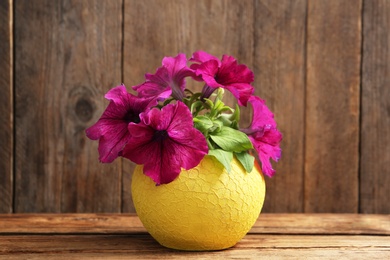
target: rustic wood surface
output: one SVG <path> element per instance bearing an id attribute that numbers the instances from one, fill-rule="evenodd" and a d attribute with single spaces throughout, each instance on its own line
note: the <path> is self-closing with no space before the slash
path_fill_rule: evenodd
<path id="1" fill-rule="evenodd" d="M 387 198 L 390 191 L 390 93 L 388 85 L 389 59 L 390 3 L 384 0 L 363 1 L 257 0 L 167 0 L 63 1 L 55 0 L 17 1 L 7 0 L 0 3 L 0 84 L 2 92 L 0 98 L 0 212 L 8 213 L 45 212 L 134 212 L 130 189 L 133 163 L 119 160 L 110 165 L 98 164 L 97 143 L 87 139 L 83 131 L 97 120 L 108 103 L 102 96 L 111 88 L 123 82 L 128 87 L 142 83 L 144 74 L 154 72 L 163 57 L 183 52 L 189 56 L 194 51 L 202 49 L 220 57 L 224 53 L 232 55 L 254 71 L 256 93 L 264 98 L 274 112 L 279 126 L 284 135 L 282 160 L 276 165 L 277 175 L 267 181 L 267 196 L 263 212 L 308 212 L 390 213 L 390 205 Z M 251 116 L 250 109 L 244 109 L 242 125 L 249 124 Z"/>
<path id="2" fill-rule="evenodd" d="M 360 179 L 360 208 L 363 213 L 373 213 L 378 212 L 390 214 L 390 204 L 388 198 L 390 191 L 390 174 L 388 174 L 390 165 L 390 82 L 389 78 L 390 72 L 390 32 L 388 28 L 390 28 L 390 1 L 364 1 L 364 27 L 363 59 L 362 74 L 363 78 L 362 85 L 362 105 L 361 140 L 361 157 L 360 164 L 361 168 Z"/>
<path id="3" fill-rule="evenodd" d="M 12 212 L 13 180 L 13 115 L 13 63 L 13 56 L 12 17 L 12 0 L 0 1 L 0 83 L 1 90 L 0 101 L 0 180 L 0 213 L 8 213 Z"/>
<path id="4" fill-rule="evenodd" d="M 134 214 L 0 214 L 0 234 L 47 234 L 51 233 L 60 234 L 72 233 L 91 234 L 99 234 L 97 233 L 112 234 L 145 233 L 146 231 L 138 217 Z M 308 213 L 303 214 L 293 213 L 281 214 L 261 213 L 255 225 L 249 233 L 278 234 L 323 234 L 356 235 L 390 235 L 390 215 L 368 214 L 341 214 L 319 213 L 312 214 Z"/>
<path id="5" fill-rule="evenodd" d="M 139 219 L 134 215 L 99 214 L 9 214 L 0 216 L 0 258 L 11 259 L 67 259 L 71 258 L 84 259 L 98 258 L 111 259 L 157 259 L 180 259 L 184 258 L 193 259 L 258 259 L 259 257 L 269 259 L 304 259 L 308 258 L 341 259 L 387 259 L 390 255 L 390 215 L 326 214 L 261 214 L 257 222 L 250 232 L 234 247 L 226 250 L 213 252 L 186 252 L 171 250 L 160 246 L 144 229 Z"/>
<path id="6" fill-rule="evenodd" d="M 306 8 L 307 0 L 291 1 L 256 1 L 254 65 L 256 94 L 264 98 L 271 109 L 275 114 L 278 126 L 283 134 L 282 148 L 283 152 L 281 163 L 275 165 L 277 173 L 272 179 L 267 179 L 267 198 L 264 205 L 264 212 L 303 212 L 303 183 L 304 144 L 305 88 L 305 51 L 306 23 Z M 280 194 L 284 194 L 284 199 L 280 200 Z M 275 93 L 284 93 L 276 96 Z"/>
<path id="7" fill-rule="evenodd" d="M 361 35 L 361 1 L 350 0 L 346 1 L 330 0 L 332 1 L 310 1 L 308 7 L 307 48 L 306 108 L 305 153 L 305 183 L 304 212 L 358 212 L 358 179 L 359 149 L 359 102 Z"/>
<path id="8" fill-rule="evenodd" d="M 313 236 L 303 235 L 248 235 L 244 238 L 234 247 L 226 250 L 213 252 L 181 252 L 163 248 L 147 234 L 130 235 L 128 235 L 45 235 L 37 235 L 33 236 L 17 235 L 0 237 L 0 257 L 6 257 L 6 259 L 91 259 L 181 259 L 297 259 L 313 259 L 317 258 L 328 259 L 387 259 L 390 255 L 390 237 L 376 236 L 339 236 L 317 235 Z"/>
<path id="9" fill-rule="evenodd" d="M 97 144 L 86 140 L 85 129 L 99 118 L 105 105 L 103 95 L 111 86 L 120 83 L 121 71 L 121 55 L 122 1 L 97 1 L 67 2 L 49 1 L 19 1 L 15 3 L 15 74 L 16 112 L 15 125 L 16 129 L 15 164 L 15 212 L 119 212 L 121 200 L 121 179 L 120 162 L 104 165 L 98 163 Z"/>

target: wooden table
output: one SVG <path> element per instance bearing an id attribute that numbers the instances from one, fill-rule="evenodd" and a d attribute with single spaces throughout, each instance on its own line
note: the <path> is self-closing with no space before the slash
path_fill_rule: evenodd
<path id="1" fill-rule="evenodd" d="M 124 214 L 10 214 L 0 216 L 0 259 L 160 259 L 314 259 L 390 259 L 390 215 L 325 214 L 261 214 L 256 224 L 243 240 L 234 247 L 223 251 L 207 252 L 186 252 L 171 250 L 161 246 L 146 232 L 137 216 Z"/>

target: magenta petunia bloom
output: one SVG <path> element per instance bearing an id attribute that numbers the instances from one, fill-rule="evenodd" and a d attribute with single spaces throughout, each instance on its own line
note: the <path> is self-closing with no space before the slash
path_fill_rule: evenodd
<path id="1" fill-rule="evenodd" d="M 145 74 L 146 81 L 142 84 L 132 88 L 138 92 L 140 97 L 154 97 L 160 100 L 163 100 L 171 96 L 177 100 L 182 100 L 185 96 L 184 89 L 185 91 L 185 78 L 189 76 L 194 76 L 194 72 L 186 66 L 187 60 L 184 54 L 179 54 L 175 57 L 165 57 L 162 62 L 162 67 L 158 68 L 155 74 Z"/>
<path id="2" fill-rule="evenodd" d="M 253 109 L 253 115 L 252 122 L 249 128 L 240 130 L 247 134 L 258 154 L 261 162 L 262 166 L 263 173 L 271 177 L 274 175 L 275 171 L 272 167 L 270 162 L 270 158 L 277 162 L 280 159 L 281 155 L 280 143 L 282 139 L 282 134 L 278 131 L 276 123 L 274 119 L 274 115 L 268 108 L 265 104 L 265 101 L 255 96 L 251 96 L 248 101 L 252 105 Z"/>
<path id="3" fill-rule="evenodd" d="M 217 58 L 203 51 L 199 51 L 194 53 L 190 61 L 198 62 L 201 64 L 194 64 L 190 66 L 195 72 L 196 76 L 201 77 L 205 82 L 207 86 L 203 92 L 205 93 L 211 94 L 207 87 L 216 88 L 220 87 L 229 90 L 237 99 L 239 104 L 246 106 L 249 97 L 253 94 L 254 90 L 253 86 L 251 84 L 254 80 L 254 74 L 246 65 L 238 64 L 235 58 L 231 56 L 223 55 L 221 62 L 218 58 Z"/>
<path id="4" fill-rule="evenodd" d="M 123 157 L 127 158 L 136 163 L 144 165 L 143 171 L 147 176 L 151 177 L 156 184 L 166 184 L 174 180 L 180 174 L 181 168 L 190 169 L 198 165 L 199 163 L 208 152 L 208 148 L 206 140 L 202 133 L 193 126 L 193 121 L 191 113 L 187 106 L 183 103 L 179 101 L 175 104 L 171 104 L 167 105 L 160 110 L 155 108 L 140 115 L 141 120 L 140 124 L 130 123 L 128 127 L 131 137 L 128 142 L 123 151 Z"/>
<path id="5" fill-rule="evenodd" d="M 199 63 L 203 63 L 211 60 L 215 60 L 218 62 L 218 66 L 222 65 L 221 64 L 221 61 L 216 57 L 204 51 L 195 51 L 190 59 L 190 61 L 198 62 Z M 191 68 L 196 70 L 200 65 L 201 64 L 193 64 L 192 63 Z"/>
<path id="6" fill-rule="evenodd" d="M 142 98 L 137 97 L 127 92 L 125 86 L 121 85 L 110 90 L 105 96 L 105 98 L 111 101 L 99 120 L 93 125 L 86 130 L 87 137 L 93 140 L 99 140 L 99 145 L 98 149 L 99 153 L 99 160 L 105 163 L 109 163 L 115 160 L 119 155 L 130 137 L 130 134 L 128 130 L 128 124 L 132 122 L 136 123 L 140 122 L 139 114 L 145 111 L 151 107 L 157 105 L 157 100 Z"/>

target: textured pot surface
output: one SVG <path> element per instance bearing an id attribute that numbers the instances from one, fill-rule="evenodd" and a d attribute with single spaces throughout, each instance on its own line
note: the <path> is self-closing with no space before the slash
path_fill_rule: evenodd
<path id="1" fill-rule="evenodd" d="M 229 174 L 212 156 L 206 156 L 197 167 L 187 171 L 183 170 L 177 179 L 168 184 L 158 186 L 148 177 L 143 174 L 142 166 L 137 166 L 134 172 L 132 182 L 132 194 L 136 212 L 147 230 L 161 245 L 170 248 L 184 250 L 218 250 L 228 248 L 233 246 L 246 235 L 257 219 L 263 205 L 265 194 L 265 182 L 262 174 L 255 166 L 251 173 L 247 173 L 235 159 L 232 162 L 232 169 Z"/>

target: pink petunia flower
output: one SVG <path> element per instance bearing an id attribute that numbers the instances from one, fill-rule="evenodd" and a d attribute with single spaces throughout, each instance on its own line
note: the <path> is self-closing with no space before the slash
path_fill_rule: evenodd
<path id="1" fill-rule="evenodd" d="M 190 169 L 198 165 L 201 160 L 208 152 L 208 147 L 205 138 L 201 132 L 194 127 L 191 113 L 187 106 L 179 101 L 175 104 L 170 104 L 160 109 L 154 108 L 140 115 L 141 120 L 140 124 L 130 123 L 128 127 L 131 137 L 123 151 L 123 157 L 127 158 L 136 163 L 144 165 L 144 173 L 148 176 L 152 178 L 157 185 L 171 182 L 180 174 L 181 168 Z"/>
<path id="2" fill-rule="evenodd" d="M 111 100 L 109 104 L 99 120 L 93 125 L 86 130 L 87 137 L 93 140 L 99 140 L 99 145 L 98 149 L 99 153 L 99 160 L 104 163 L 109 163 L 115 160 L 119 155 L 130 137 L 130 134 L 128 130 L 128 124 L 132 122 L 136 123 L 140 122 L 139 114 L 145 111 L 151 107 L 157 105 L 157 100 L 142 98 L 137 97 L 127 92 L 125 86 L 121 85 L 110 90 L 105 96 L 106 99 Z"/>
<path id="3" fill-rule="evenodd" d="M 132 88 L 137 91 L 141 97 L 153 97 L 159 99 L 160 101 L 165 99 L 171 96 L 177 100 L 182 100 L 185 96 L 184 89 L 185 91 L 185 78 L 189 76 L 194 76 L 194 72 L 186 66 L 187 60 L 184 54 L 179 54 L 175 57 L 165 57 L 162 61 L 162 67 L 158 68 L 155 74 L 145 74 L 146 81 L 142 84 Z"/>
<path id="4" fill-rule="evenodd" d="M 217 58 L 203 51 L 199 51 L 194 53 L 190 60 L 201 64 L 192 64 L 191 67 L 195 72 L 196 76 L 200 77 L 205 81 L 206 85 L 205 89 L 203 91 L 204 96 L 207 97 L 211 94 L 214 89 L 220 87 L 229 90 L 237 99 L 239 104 L 246 106 L 249 97 L 253 94 L 254 90 L 250 83 L 254 81 L 254 74 L 246 65 L 238 64 L 235 58 L 231 56 L 223 55 L 221 62 L 218 58 Z"/>
<path id="5" fill-rule="evenodd" d="M 270 162 L 270 158 L 277 162 L 280 159 L 281 155 L 280 143 L 282 139 L 282 134 L 278 131 L 276 123 L 274 119 L 274 115 L 268 108 L 265 104 L 265 101 L 256 96 L 251 96 L 248 101 L 252 105 L 253 109 L 253 113 L 252 122 L 249 128 L 240 130 L 247 134 L 258 154 L 261 162 L 262 166 L 263 173 L 271 177 L 274 175 L 275 171 L 272 167 Z"/>

